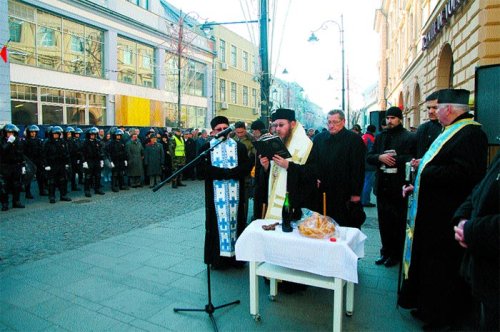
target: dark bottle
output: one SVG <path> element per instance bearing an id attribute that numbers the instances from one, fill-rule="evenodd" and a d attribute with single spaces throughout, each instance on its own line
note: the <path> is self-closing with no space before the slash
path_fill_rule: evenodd
<path id="1" fill-rule="evenodd" d="M 293 228 L 292 230 L 291 222 L 293 219 L 293 209 L 290 204 L 289 201 L 289 194 L 287 191 L 285 198 L 285 199 L 282 210 L 282 231 L 285 232 L 292 232 Z"/>

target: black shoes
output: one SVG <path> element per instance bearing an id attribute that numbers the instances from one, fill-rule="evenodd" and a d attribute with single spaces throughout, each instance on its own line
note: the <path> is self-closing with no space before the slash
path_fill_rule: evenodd
<path id="1" fill-rule="evenodd" d="M 95 194 L 100 195 L 104 195 L 105 194 L 102 190 L 98 189 L 96 191 L 95 189 Z"/>
<path id="2" fill-rule="evenodd" d="M 91 195 L 89 191 L 85 191 L 85 197 L 91 197 Z"/>
<path id="3" fill-rule="evenodd" d="M 55 204 L 56 203 L 55 198 L 50 198 L 49 201 L 50 204 Z"/>
<path id="4" fill-rule="evenodd" d="M 59 199 L 62 201 L 65 201 L 68 202 L 73 200 L 69 197 L 67 196 L 63 196 Z"/>
<path id="5" fill-rule="evenodd" d="M 391 257 L 390 257 L 385 261 L 384 266 L 387 267 L 391 267 L 395 266 L 399 264 L 399 260 L 395 259 Z"/>
<path id="6" fill-rule="evenodd" d="M 383 255 L 379 257 L 375 262 L 376 265 L 381 265 L 385 263 L 389 258 L 389 257 Z"/>
<path id="7" fill-rule="evenodd" d="M 382 255 L 382 256 L 379 257 L 375 262 L 376 265 L 383 265 L 386 267 L 391 267 L 399 264 L 399 260 L 394 258 Z"/>
<path id="8" fill-rule="evenodd" d="M 21 202 L 16 202 L 14 203 L 13 204 L 13 208 L 25 208 L 25 204 L 24 206 Z"/>

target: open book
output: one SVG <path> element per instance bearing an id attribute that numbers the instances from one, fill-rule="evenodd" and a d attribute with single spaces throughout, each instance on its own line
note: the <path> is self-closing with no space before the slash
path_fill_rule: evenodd
<path id="1" fill-rule="evenodd" d="M 291 155 L 284 144 L 282 140 L 277 136 L 267 136 L 258 141 L 252 142 L 257 151 L 257 156 L 261 155 L 267 157 L 270 161 L 274 155 L 278 155 L 285 159 L 291 157 Z"/>

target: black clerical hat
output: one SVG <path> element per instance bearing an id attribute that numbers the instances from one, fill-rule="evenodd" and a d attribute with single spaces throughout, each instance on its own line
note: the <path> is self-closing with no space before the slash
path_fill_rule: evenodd
<path id="1" fill-rule="evenodd" d="M 218 125 L 222 123 L 227 124 L 229 127 L 229 121 L 227 117 L 223 116 L 217 116 L 213 118 L 210 123 L 211 124 L 211 128 L 213 129 Z"/>
<path id="2" fill-rule="evenodd" d="M 281 108 L 277 109 L 271 114 L 271 116 L 272 121 L 279 119 L 286 119 L 290 121 L 295 121 L 295 111 L 290 109 Z"/>
<path id="3" fill-rule="evenodd" d="M 438 91 L 438 103 L 443 104 L 455 104 L 468 105 L 470 93 L 470 91 L 465 89 L 443 89 Z"/>

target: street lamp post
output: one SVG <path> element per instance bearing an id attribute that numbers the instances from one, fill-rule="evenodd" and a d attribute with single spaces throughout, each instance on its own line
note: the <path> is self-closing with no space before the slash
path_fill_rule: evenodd
<path id="1" fill-rule="evenodd" d="M 309 42 L 315 42 L 319 40 L 314 33 L 320 30 L 324 30 L 328 28 L 328 24 L 331 23 L 335 24 L 339 28 L 340 36 L 341 52 L 342 86 L 342 108 L 344 112 L 345 110 L 347 114 L 347 118 L 349 121 L 349 109 L 346 110 L 345 105 L 345 67 L 344 44 L 344 35 L 343 18 L 343 14 L 340 17 L 340 24 L 336 21 L 332 20 L 328 20 L 322 23 L 318 29 L 312 31 L 310 36 L 308 39 Z"/>

